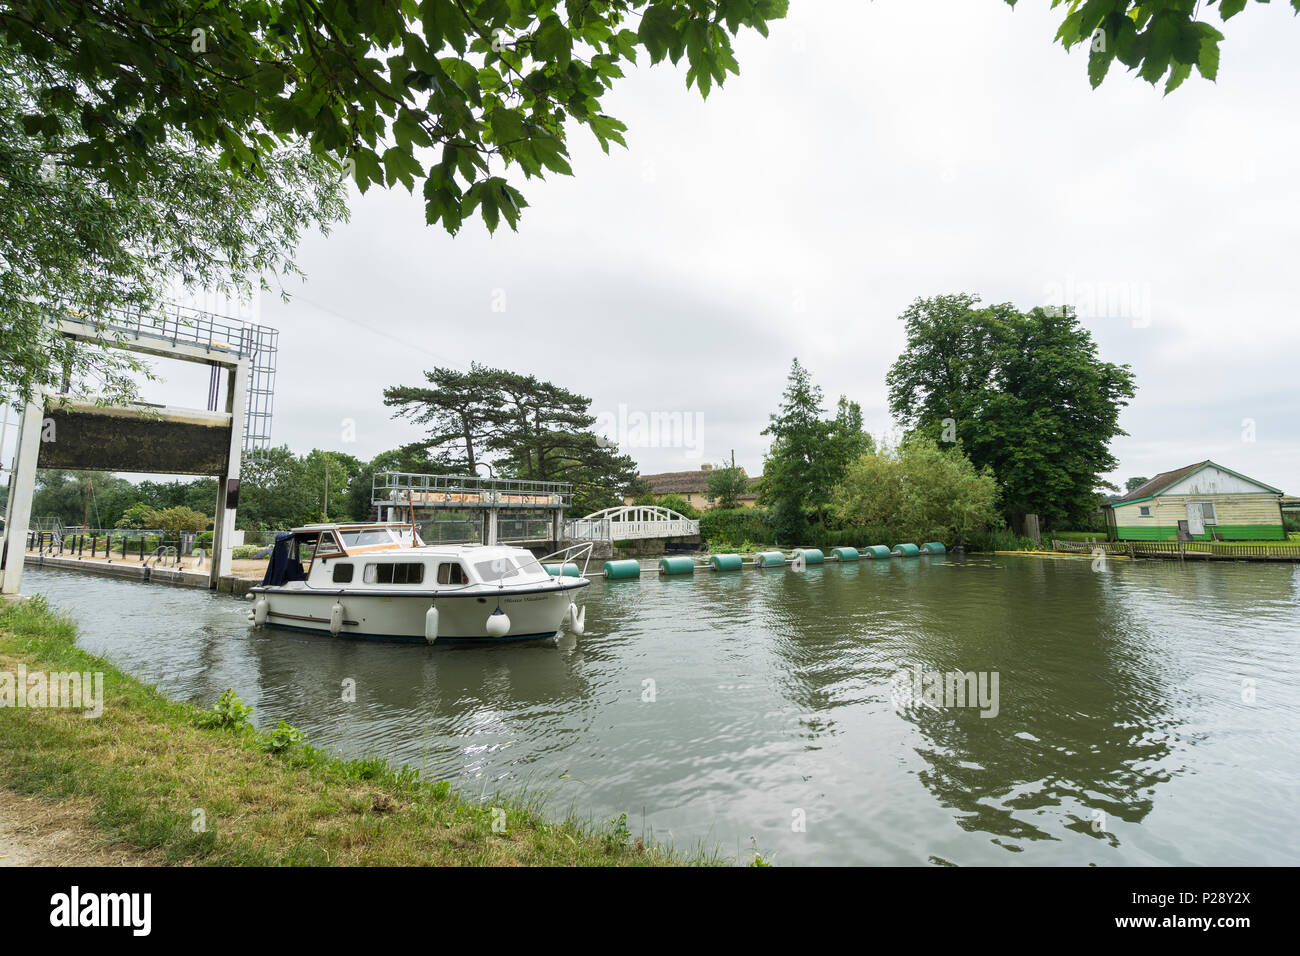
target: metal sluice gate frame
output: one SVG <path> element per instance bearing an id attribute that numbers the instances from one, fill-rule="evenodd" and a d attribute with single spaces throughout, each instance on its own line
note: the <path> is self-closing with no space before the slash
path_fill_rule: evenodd
<path id="1" fill-rule="evenodd" d="M 249 360 L 242 448 L 246 456 L 269 448 L 274 405 L 274 389 L 277 366 L 279 330 L 173 303 L 168 303 L 154 310 L 112 309 L 99 319 L 80 314 L 65 313 L 60 320 L 85 326 L 99 336 L 107 346 L 130 339 L 173 345 L 182 344 Z M 209 395 L 209 409 L 215 409 L 217 370 L 214 366 Z"/>

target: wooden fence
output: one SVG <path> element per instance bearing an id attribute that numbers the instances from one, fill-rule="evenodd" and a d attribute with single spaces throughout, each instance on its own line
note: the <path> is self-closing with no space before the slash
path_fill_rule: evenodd
<path id="1" fill-rule="evenodd" d="M 1091 554 L 1099 550 L 1106 554 L 1186 560 L 1193 559 L 1300 561 L 1300 545 L 1281 542 L 1268 542 L 1237 544 L 1228 544 L 1213 542 L 1155 541 L 1083 542 L 1052 540 L 1052 549 L 1057 552 Z"/>

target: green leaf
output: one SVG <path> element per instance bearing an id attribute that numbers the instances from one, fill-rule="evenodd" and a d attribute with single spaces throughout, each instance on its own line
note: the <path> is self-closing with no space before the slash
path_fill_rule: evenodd
<path id="1" fill-rule="evenodd" d="M 1218 40 L 1211 37 L 1206 37 L 1202 41 L 1197 62 L 1197 68 L 1203 78 L 1212 81 L 1216 81 L 1220 55 Z"/>
<path id="2" fill-rule="evenodd" d="M 1103 81 L 1115 56 L 1114 51 L 1109 44 L 1100 47 L 1094 46 L 1090 49 L 1088 69 L 1089 80 L 1092 88 L 1096 89 Z"/>
<path id="3" fill-rule="evenodd" d="M 671 45 L 676 41 L 677 35 L 672 12 L 665 7 L 656 5 L 649 8 L 643 15 L 638 36 L 641 43 L 650 54 L 652 64 L 660 62 L 667 54 Z"/>
<path id="4" fill-rule="evenodd" d="M 535 36 L 534 57 L 556 63 L 563 67 L 567 67 L 571 59 L 572 37 L 568 30 L 560 19 L 553 14 L 544 19 Z"/>
<path id="5" fill-rule="evenodd" d="M 1172 68 L 1164 92 L 1166 96 L 1178 87 L 1190 75 L 1192 67 L 1191 63 L 1186 63 L 1178 62 Z"/>
<path id="6" fill-rule="evenodd" d="M 1247 0 L 1221 0 L 1219 10 L 1221 19 L 1225 21 L 1243 10 L 1247 4 Z"/>

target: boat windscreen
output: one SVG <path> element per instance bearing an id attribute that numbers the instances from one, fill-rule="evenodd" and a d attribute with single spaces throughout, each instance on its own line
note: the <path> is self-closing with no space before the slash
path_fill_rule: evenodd
<path id="1" fill-rule="evenodd" d="M 521 570 L 526 573 L 531 574 L 545 573 L 544 569 L 535 557 L 531 555 L 520 556 L 515 559 Z"/>
<path id="2" fill-rule="evenodd" d="M 392 544 L 394 540 L 387 529 L 381 528 L 375 529 L 367 529 L 345 530 L 340 532 L 343 543 L 346 548 L 356 548 Z"/>
<path id="3" fill-rule="evenodd" d="M 475 563 L 474 568 L 480 579 L 486 583 L 492 583 L 510 578 L 519 574 L 519 567 L 508 557 L 503 556 Z"/>

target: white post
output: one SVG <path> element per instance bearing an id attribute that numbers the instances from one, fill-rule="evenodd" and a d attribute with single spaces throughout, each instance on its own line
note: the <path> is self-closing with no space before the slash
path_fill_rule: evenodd
<path id="1" fill-rule="evenodd" d="M 487 531 L 485 544 L 489 546 L 493 546 L 497 544 L 498 532 L 498 508 L 489 508 L 487 512 Z"/>
<path id="2" fill-rule="evenodd" d="M 231 415 L 230 436 L 226 468 L 219 478 L 214 520 L 214 531 L 209 576 L 209 588 L 216 590 L 221 577 L 231 575 L 233 555 L 232 541 L 236 514 L 228 499 L 232 490 L 231 484 L 240 478 L 249 361 L 245 358 L 230 369 L 227 378 L 226 411 Z"/>
<path id="3" fill-rule="evenodd" d="M 42 435 L 44 400 L 39 394 L 34 401 L 28 403 L 20 419 L 14 467 L 10 475 L 10 492 L 7 510 L 3 551 L 0 555 L 0 593 L 19 594 L 23 570 L 27 533 L 30 522 L 39 447 Z"/>

